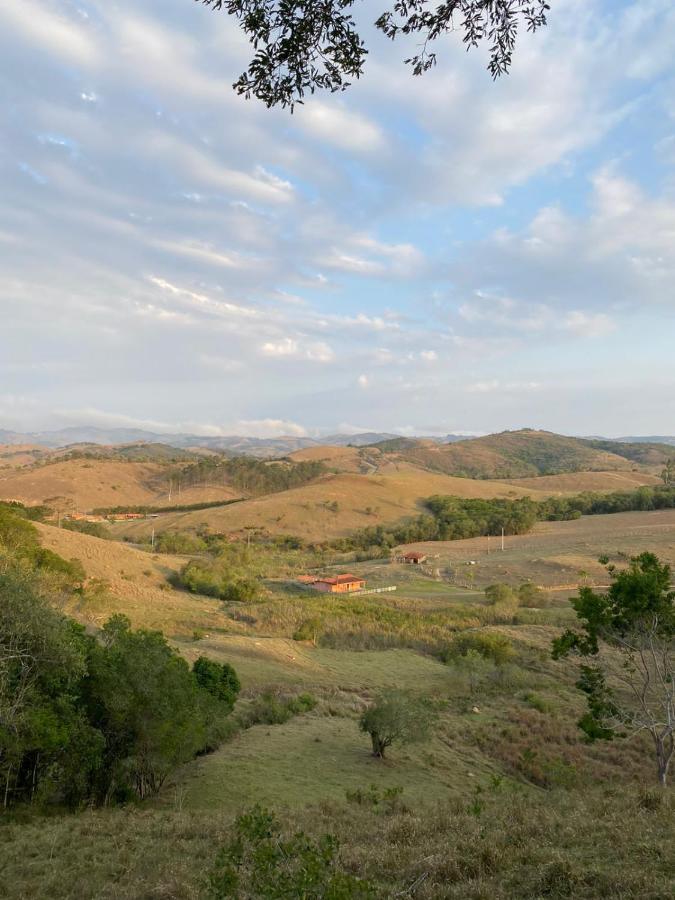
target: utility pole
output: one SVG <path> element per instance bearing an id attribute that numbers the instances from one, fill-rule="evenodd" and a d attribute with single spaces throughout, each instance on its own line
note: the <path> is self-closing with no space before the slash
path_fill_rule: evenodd
<path id="1" fill-rule="evenodd" d="M 501 547 L 502 553 L 504 550 L 504 529 L 502 526 L 501 533 Z"/>
<path id="2" fill-rule="evenodd" d="M 151 540 L 151 549 L 154 550 L 155 536 L 155 530 L 154 525 L 152 529 Z"/>
<path id="3" fill-rule="evenodd" d="M 490 555 L 490 536 L 488 533 L 487 538 L 487 555 Z"/>

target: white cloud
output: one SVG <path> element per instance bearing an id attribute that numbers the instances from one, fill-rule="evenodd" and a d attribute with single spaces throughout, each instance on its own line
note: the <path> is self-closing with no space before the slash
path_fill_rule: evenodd
<path id="1" fill-rule="evenodd" d="M 43 2 L 38 4 L 32 0 L 3 0 L 3 27 L 28 42 L 39 46 L 41 50 L 60 57 L 69 64 L 92 66 L 100 61 L 100 52 L 90 31 L 63 15 L 62 10 L 53 11 Z"/>
<path id="2" fill-rule="evenodd" d="M 363 153 L 380 152 L 386 146 L 384 135 L 377 124 L 363 115 L 346 109 L 336 103 L 331 104 L 313 99 L 298 109 L 296 113 L 298 124 L 308 134 L 333 145 L 352 152 Z"/>
<path id="3" fill-rule="evenodd" d="M 289 337 L 285 337 L 278 340 L 265 342 L 260 349 L 263 355 L 272 358 L 295 360 L 302 360 L 326 363 L 331 361 L 336 357 L 330 345 L 320 341 L 316 342 L 300 341 Z"/>
<path id="4" fill-rule="evenodd" d="M 293 421 L 269 418 L 254 420 L 240 420 L 234 423 L 229 433 L 249 437 L 257 437 L 262 438 L 283 435 L 301 437 L 307 436 L 307 429 Z"/>

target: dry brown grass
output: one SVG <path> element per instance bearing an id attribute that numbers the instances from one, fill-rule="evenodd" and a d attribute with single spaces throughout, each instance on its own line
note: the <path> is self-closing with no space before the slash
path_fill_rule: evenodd
<path id="1" fill-rule="evenodd" d="M 87 511 L 97 507 L 109 507 L 129 505 L 169 505 L 232 499 L 241 495 L 229 487 L 211 486 L 189 488 L 178 494 L 175 490 L 169 499 L 166 467 L 152 463 L 125 462 L 101 459 L 78 459 L 57 462 L 43 466 L 0 474 L 0 499 L 15 499 L 30 505 L 42 503 L 56 497 L 65 498 L 68 503 L 64 504 L 80 511 Z"/>
<path id="2" fill-rule="evenodd" d="M 508 482 L 520 488 L 526 489 L 531 488 L 538 491 L 544 491 L 550 493 L 576 493 L 584 491 L 610 492 L 615 491 L 630 491 L 640 486 L 647 485 L 659 485 L 663 483 L 659 476 L 643 471 L 624 471 L 622 472 L 584 472 L 556 475 L 514 479 L 508 479 Z"/>
<path id="3" fill-rule="evenodd" d="M 530 488 L 526 490 L 509 484 L 453 477 L 422 470 L 406 463 L 392 463 L 387 472 L 368 475 L 346 473 L 326 476 L 312 484 L 221 508 L 184 513 L 168 513 L 155 520 L 155 528 L 163 530 L 188 530 L 204 526 L 215 532 L 235 532 L 248 526 L 265 529 L 273 534 L 294 534 L 312 541 L 322 541 L 344 536 L 356 529 L 375 524 L 390 524 L 421 512 L 420 500 L 433 494 L 450 494 L 461 497 L 475 498 L 543 496 Z M 146 521 L 117 525 L 117 532 L 134 536 L 147 534 L 152 525 Z M 333 511 L 328 505 L 337 503 L 337 511 Z"/>
<path id="4" fill-rule="evenodd" d="M 505 553 L 499 550 L 500 540 L 494 537 L 489 542 L 485 537 L 458 541 L 409 544 L 405 549 L 421 550 L 432 557 L 430 565 L 452 567 L 459 583 L 469 582 L 481 587 L 499 581 L 515 585 L 529 579 L 546 588 L 573 590 L 585 577 L 581 572 L 586 572 L 591 583 L 606 584 L 607 574 L 597 557 L 606 554 L 613 558 L 619 551 L 632 556 L 644 551 L 653 551 L 664 560 L 675 566 L 675 509 L 582 517 L 573 521 L 538 523 L 530 534 L 505 537 Z M 477 565 L 468 565 L 472 559 Z"/>
<path id="5" fill-rule="evenodd" d="M 66 611 L 82 622 L 99 626 L 109 618 L 112 613 L 123 613 L 130 618 L 134 627 L 144 627 L 162 630 L 169 636 L 187 636 L 198 628 L 236 630 L 236 624 L 224 615 L 218 601 L 171 589 L 166 581 L 167 576 L 181 567 L 187 561 L 184 557 L 146 553 L 125 544 L 101 539 L 47 525 L 38 524 L 43 545 L 68 559 L 76 558 L 81 561 L 89 578 L 107 581 L 107 586 L 98 599 L 93 597 L 83 601 L 74 596 Z"/>

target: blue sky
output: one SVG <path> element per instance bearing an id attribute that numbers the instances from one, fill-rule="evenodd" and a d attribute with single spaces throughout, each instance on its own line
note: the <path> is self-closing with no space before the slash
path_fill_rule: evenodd
<path id="1" fill-rule="evenodd" d="M 366 2 L 357 9 L 371 50 L 363 79 L 341 96 L 315 96 L 293 115 L 236 97 L 230 87 L 248 60 L 249 47 L 228 17 L 187 0 L 4 0 L 0 33 L 0 305 L 0 426 L 24 430 L 85 423 L 260 435 L 373 429 L 414 433 L 483 432 L 527 426 L 580 434 L 675 433 L 675 5 L 670 1 L 553 0 L 548 29 L 521 39 L 511 75 L 493 84 L 482 49 L 466 54 L 455 35 L 441 42 L 438 69 L 414 79 L 402 63 L 411 47 L 388 42 L 368 26 L 384 6 Z"/>

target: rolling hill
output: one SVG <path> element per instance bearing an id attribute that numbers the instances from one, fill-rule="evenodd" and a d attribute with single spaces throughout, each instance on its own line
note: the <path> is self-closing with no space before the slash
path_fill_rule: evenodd
<path id="1" fill-rule="evenodd" d="M 448 494 L 464 497 L 505 497 L 536 496 L 540 493 L 529 486 L 525 489 L 509 484 L 459 478 L 422 470 L 406 463 L 392 463 L 386 473 L 367 475 L 346 472 L 328 475 L 307 485 L 235 504 L 231 506 L 181 513 L 167 513 L 152 521 L 158 530 L 191 530 L 204 527 L 215 532 L 238 532 L 245 528 L 259 528 L 274 534 L 294 534 L 309 540 L 323 541 L 346 535 L 356 529 L 370 525 L 394 523 L 407 516 L 420 514 L 420 500 L 435 493 Z M 115 532 L 131 536 L 147 534 L 154 525 L 148 520 L 116 526 Z"/>
<path id="2" fill-rule="evenodd" d="M 509 431 L 447 444 L 439 444 L 429 441 L 398 440 L 377 445 L 383 452 L 393 453 L 411 463 L 435 471 L 451 475 L 481 479 L 498 479 L 560 474 L 569 472 L 631 469 L 631 462 L 617 452 L 611 452 L 603 447 L 591 446 L 592 442 L 542 431 L 525 430 Z"/>
<path id="3" fill-rule="evenodd" d="M 67 511 L 88 511 L 95 508 L 130 505 L 164 505 L 234 499 L 242 494 L 226 486 L 195 486 L 169 496 L 168 468 L 160 463 L 131 462 L 102 458 L 78 458 L 62 460 L 28 468 L 0 471 L 0 499 L 18 500 L 28 505 L 46 503 Z"/>

